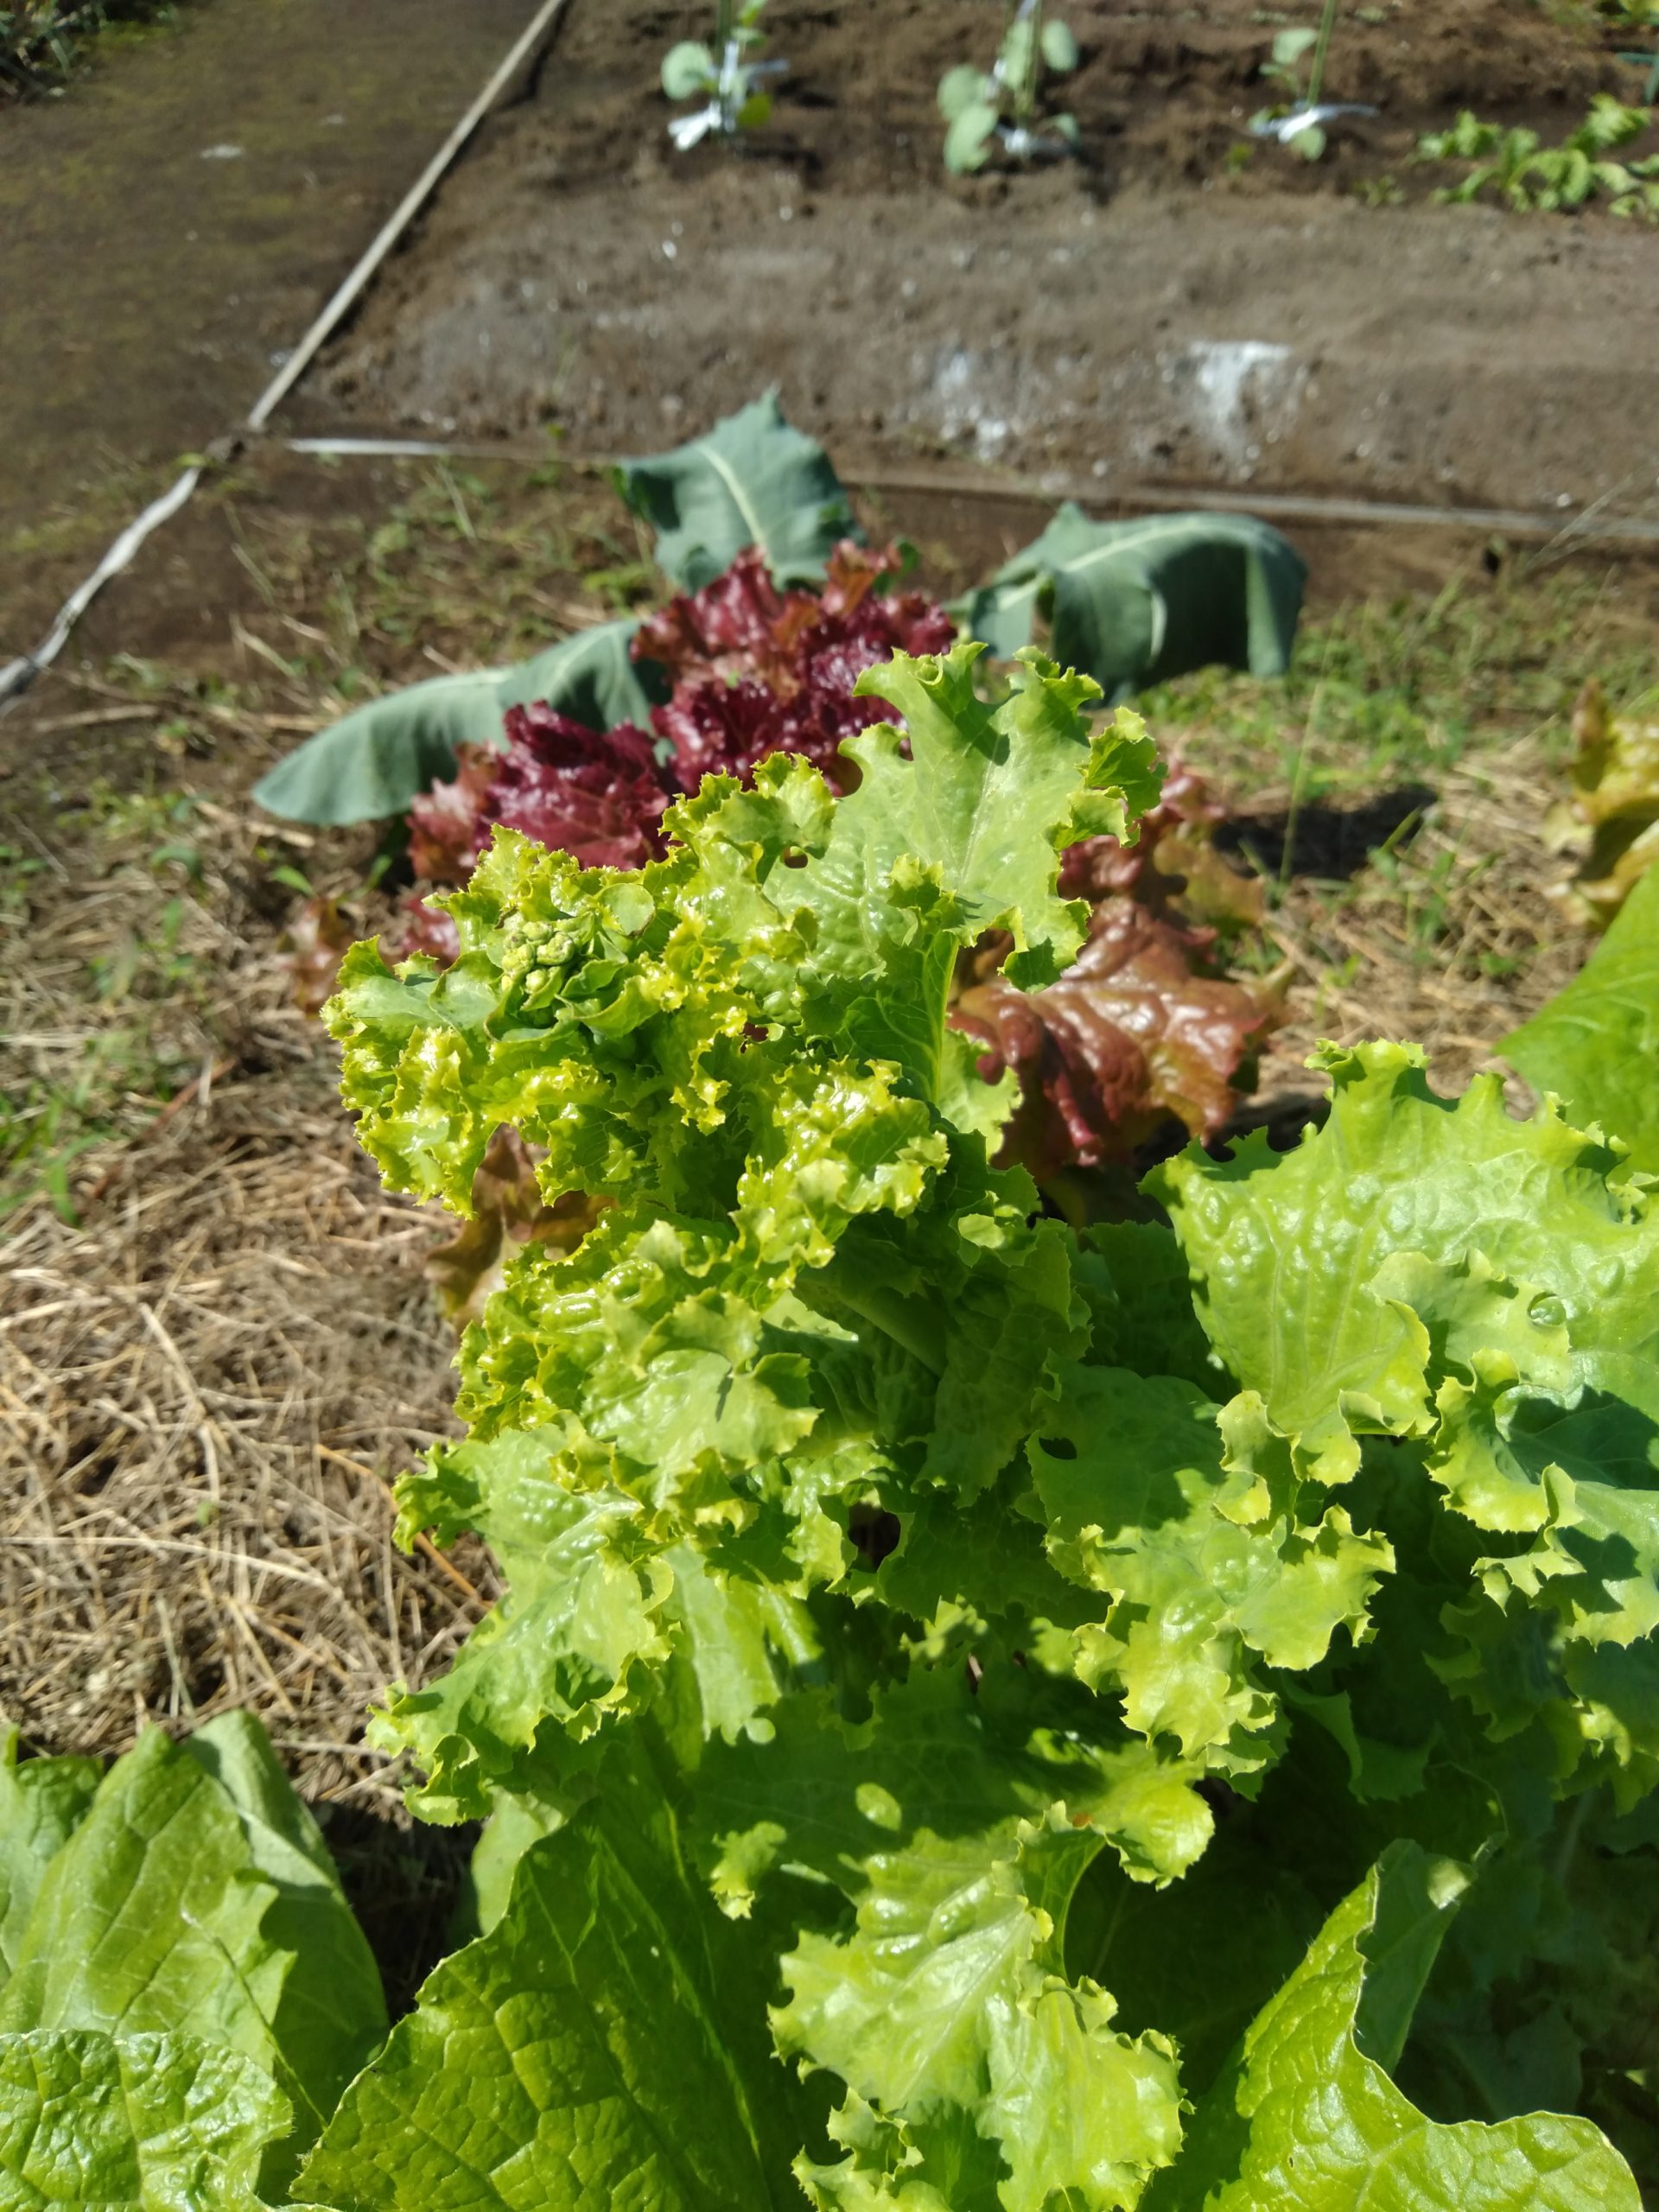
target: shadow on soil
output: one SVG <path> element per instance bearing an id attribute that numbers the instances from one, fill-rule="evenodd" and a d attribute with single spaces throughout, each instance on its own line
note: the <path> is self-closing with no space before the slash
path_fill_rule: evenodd
<path id="1" fill-rule="evenodd" d="M 1357 805 L 1344 808 L 1321 802 L 1230 822 L 1218 828 L 1215 842 L 1225 854 L 1244 859 L 1258 874 L 1278 881 L 1289 875 L 1346 882 L 1358 874 L 1378 849 L 1395 845 L 1411 834 L 1439 795 L 1430 785 L 1413 782 L 1378 793 Z"/>
<path id="2" fill-rule="evenodd" d="M 475 1823 L 454 1828 L 399 1823 L 368 1809 L 335 1804 L 315 1808 L 351 1906 L 365 1935 L 380 1970 L 390 2015 L 394 2022 L 413 2009 L 419 1987 L 437 1964 L 469 1936 L 461 1918 L 467 1871 L 481 1829 Z"/>

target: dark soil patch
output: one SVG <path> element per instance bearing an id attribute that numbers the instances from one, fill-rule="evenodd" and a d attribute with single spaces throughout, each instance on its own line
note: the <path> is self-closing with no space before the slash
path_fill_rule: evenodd
<path id="1" fill-rule="evenodd" d="M 493 437 L 554 425 L 587 453 L 651 449 L 702 428 L 769 382 L 844 465 L 951 455 L 1119 493 L 1225 484 L 1574 513 L 1593 500 L 1632 515 L 1653 505 L 1659 407 L 1649 365 L 1659 349 L 1659 238 L 1645 226 L 1427 205 L 1437 177 L 1406 163 L 1421 130 L 1450 123 L 1464 103 L 1560 140 L 1599 88 L 1639 89 L 1596 34 L 1490 0 L 1399 0 L 1379 25 L 1343 17 L 1329 88 L 1378 106 L 1318 165 L 1260 144 L 1236 167 L 1278 18 L 1236 0 L 1154 15 L 1087 1 L 1071 10 L 1086 58 L 1064 95 L 1082 121 L 1083 157 L 1038 173 L 952 181 L 943 173 L 935 92 L 941 68 L 994 45 L 997 16 L 976 0 L 776 0 L 772 47 L 791 64 L 772 124 L 739 149 L 672 152 L 655 72 L 669 41 L 699 27 L 697 8 L 577 0 L 531 101 L 497 118 L 304 403 L 314 421 L 337 421 L 343 403 L 363 424 Z M 1392 179 L 1404 205 L 1367 206 L 1355 194 Z"/>
<path id="2" fill-rule="evenodd" d="M 1597 90 L 1637 97 L 1638 74 L 1612 58 L 1622 40 L 1500 0 L 1395 0 L 1384 8 L 1344 9 L 1333 45 L 1325 98 L 1376 106 L 1378 117 L 1346 124 L 1322 164 L 1258 156 L 1248 168 L 1255 188 L 1325 193 L 1405 166 L 1421 133 L 1440 128 L 1465 106 L 1556 136 L 1575 125 Z M 759 157 L 787 162 L 814 190 L 909 193 L 939 184 L 942 133 L 935 95 L 943 70 L 961 60 L 990 62 L 999 27 L 995 10 L 974 0 L 771 0 L 766 53 L 789 61 L 771 127 L 751 142 Z M 1281 94 L 1260 74 L 1278 29 L 1318 15 L 1317 7 L 1265 9 L 1252 0 L 1203 0 L 1197 5 L 1137 8 L 1117 0 L 1058 0 L 1083 53 L 1076 75 L 1049 79 L 1052 104 L 1077 115 L 1084 188 L 1100 194 L 1135 182 L 1204 181 L 1247 135 L 1247 118 Z M 662 137 L 658 63 L 674 39 L 707 35 L 707 6 L 627 0 L 601 8 L 579 6 L 545 73 L 537 113 L 557 131 L 536 149 L 565 189 L 610 182 L 648 165 L 692 185 L 720 170 L 728 156 L 708 143 L 688 158 L 672 155 Z M 1000 201 L 1010 189 L 1006 175 L 988 175 L 950 188 L 971 202 Z M 1433 181 L 1425 175 L 1409 187 L 1426 198 Z"/>

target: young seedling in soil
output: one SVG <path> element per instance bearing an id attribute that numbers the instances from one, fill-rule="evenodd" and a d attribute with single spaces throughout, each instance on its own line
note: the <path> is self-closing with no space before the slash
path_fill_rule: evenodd
<path id="1" fill-rule="evenodd" d="M 1078 133 L 1075 117 L 1067 112 L 1052 116 L 1038 129 L 1043 73 L 1069 74 L 1078 67 L 1078 48 L 1070 27 L 1054 17 L 1046 19 L 1041 0 L 1020 0 L 1013 7 L 996 62 L 988 75 L 970 63 L 948 70 L 938 88 L 938 106 L 948 124 L 944 156 L 948 170 L 960 175 L 983 168 L 998 142 L 1011 160 L 1020 162 L 1062 157 L 1075 150 Z"/>
<path id="2" fill-rule="evenodd" d="M 1322 95 L 1338 0 L 1326 0 L 1318 30 L 1304 28 L 1286 29 L 1274 39 L 1271 60 L 1262 66 L 1262 77 L 1282 85 L 1292 97 L 1289 103 L 1263 109 L 1251 119 L 1251 134 L 1291 146 L 1308 162 L 1319 161 L 1328 146 L 1327 124 L 1344 116 L 1376 114 L 1375 108 L 1353 103 L 1323 103 Z M 1303 62 L 1309 65 L 1305 86 L 1302 78 Z"/>
<path id="3" fill-rule="evenodd" d="M 1649 108 L 1627 106 L 1611 95 L 1598 94 L 1584 123 L 1556 148 L 1541 147 L 1537 132 L 1523 128 L 1503 129 L 1465 111 L 1452 130 L 1422 137 L 1414 158 L 1420 161 L 1464 161 L 1474 165 L 1459 184 L 1435 195 L 1449 204 L 1471 204 L 1489 191 L 1500 194 L 1522 213 L 1576 210 L 1593 200 L 1605 199 L 1610 213 L 1623 219 L 1640 215 L 1659 221 L 1659 156 L 1629 162 L 1610 157 L 1649 128 L 1653 115 Z"/>
<path id="4" fill-rule="evenodd" d="M 755 61 L 744 58 L 764 42 L 766 34 L 757 27 L 766 0 L 717 0 L 713 45 L 690 40 L 676 45 L 664 59 L 662 88 L 671 101 L 702 98 L 705 105 L 690 113 L 675 118 L 668 127 L 676 149 L 685 152 L 712 134 L 732 139 L 741 131 L 764 125 L 772 112 L 772 97 L 759 87 L 787 68 L 783 60 Z"/>

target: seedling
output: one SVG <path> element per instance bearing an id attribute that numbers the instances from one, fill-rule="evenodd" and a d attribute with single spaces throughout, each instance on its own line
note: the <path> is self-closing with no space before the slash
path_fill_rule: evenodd
<path id="1" fill-rule="evenodd" d="M 953 67 L 941 80 L 937 100 L 948 127 L 944 152 L 945 166 L 954 175 L 971 174 L 985 167 L 997 143 L 1011 160 L 1020 162 L 1064 156 L 1075 150 L 1079 132 L 1075 117 L 1066 112 L 1047 117 L 1039 128 L 1044 72 L 1065 75 L 1076 71 L 1079 57 L 1076 38 L 1065 22 L 1046 16 L 1041 0 L 1019 0 L 1013 5 L 997 60 L 988 75 L 970 63 Z"/>
<path id="2" fill-rule="evenodd" d="M 717 0 L 713 44 L 691 40 L 677 44 L 664 59 L 662 88 L 670 100 L 703 99 L 702 107 L 670 121 L 669 132 L 677 150 L 687 151 L 711 134 L 734 139 L 739 132 L 765 124 L 772 111 L 772 97 L 760 87 L 787 68 L 784 60 L 757 61 L 746 58 L 765 41 L 766 34 L 757 27 L 766 0 Z"/>
<path id="3" fill-rule="evenodd" d="M 1250 120 L 1252 134 L 1293 147 L 1309 162 L 1319 160 L 1328 147 L 1327 124 L 1344 116 L 1376 114 L 1375 108 L 1354 103 L 1324 103 L 1321 99 L 1337 10 L 1337 0 L 1326 0 L 1318 29 L 1294 28 L 1281 31 L 1274 40 L 1270 60 L 1262 67 L 1262 77 L 1284 86 L 1291 97 L 1288 103 L 1265 108 Z M 1304 62 L 1308 67 L 1305 83 L 1302 73 Z"/>
<path id="4" fill-rule="evenodd" d="M 1643 215 L 1659 221 L 1659 156 L 1629 163 L 1611 156 L 1649 128 L 1652 119 L 1649 108 L 1627 106 L 1609 94 L 1597 95 L 1585 122 L 1558 147 L 1542 147 L 1537 133 L 1527 129 L 1503 129 L 1465 111 L 1452 130 L 1421 137 L 1414 158 L 1420 161 L 1463 160 L 1474 165 L 1460 183 L 1435 195 L 1448 204 L 1470 204 L 1489 192 L 1497 192 L 1522 213 L 1574 210 L 1592 200 L 1605 199 L 1611 213 L 1625 218 Z"/>

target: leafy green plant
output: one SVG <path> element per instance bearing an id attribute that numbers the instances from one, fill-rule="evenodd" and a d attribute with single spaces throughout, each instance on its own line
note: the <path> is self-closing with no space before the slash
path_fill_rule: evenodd
<path id="1" fill-rule="evenodd" d="M 1553 1109 L 1512 1121 L 1493 1078 L 1445 1100 L 1405 1046 L 1326 1052 L 1330 1119 L 1288 1154 L 1255 1137 L 1226 1160 L 1192 1150 L 1151 1179 L 1168 1220 L 1076 1230 L 1043 1213 L 1027 1177 L 987 1165 L 1009 1101 L 958 1052 L 947 1019 L 956 963 L 989 929 L 1007 931 L 1014 981 L 1041 987 L 1074 957 L 1083 916 L 1058 893 L 1062 851 L 1093 834 L 1131 835 L 1160 779 L 1135 716 L 1089 724 L 1097 688 L 1025 649 L 1007 693 L 985 698 L 969 644 L 938 658 L 896 658 L 861 679 L 905 719 L 853 741 L 860 781 L 838 799 L 810 762 L 776 757 L 673 808 L 666 855 L 636 872 L 587 871 L 504 832 L 449 906 L 462 951 L 448 969 L 353 951 L 331 1013 L 362 1138 L 392 1185 L 467 1211 L 476 1168 L 502 1128 L 544 1154 L 543 1186 L 604 1203 L 574 1252 L 524 1251 L 463 1346 L 461 1412 L 471 1432 L 401 1484 L 402 1535 L 482 1534 L 510 1592 L 442 1681 L 393 1692 L 376 1731 L 421 1770 L 414 1808 L 439 1821 L 491 1815 L 480 1887 L 487 1932 L 443 1970 L 326 2133 L 297 2193 L 335 2206 L 605 2202 L 628 2176 L 648 2202 L 959 2212 L 1130 2208 L 1637 2212 L 1636 2181 L 1588 2113 L 1643 2156 L 1653 2126 L 1651 1948 L 1624 1933 L 1659 1917 L 1651 1675 L 1659 1611 L 1659 1220 L 1645 1181 Z M 561 2163 L 573 2139 L 594 2145 L 593 2198 Z"/>
<path id="2" fill-rule="evenodd" d="M 1116 701 L 1218 661 L 1259 676 L 1282 675 L 1288 664 L 1302 606 L 1306 566 L 1282 535 L 1249 518 L 1184 513 L 1120 524 L 1097 524 L 1066 501 L 1042 534 L 957 607 L 966 630 L 1005 658 L 1033 641 L 1039 621 L 1048 626 L 1054 657 L 1090 675 Z"/>
<path id="3" fill-rule="evenodd" d="M 969 63 L 952 67 L 941 80 L 937 102 L 948 127 L 944 152 L 945 167 L 954 175 L 971 174 L 983 168 L 998 145 L 1008 159 L 1020 162 L 1061 156 L 1076 149 L 1078 134 L 1076 118 L 1069 113 L 1042 115 L 1044 73 L 1070 74 L 1079 66 L 1076 38 L 1066 23 L 1046 14 L 1042 0 L 1011 0 L 1004 39 L 989 73 Z"/>
<path id="4" fill-rule="evenodd" d="M 301 2158 L 319 2136 L 347 2083 L 384 2041 L 387 2023 L 378 1973 L 315 1823 L 293 1794 L 257 1720 L 233 1713 L 207 1724 L 181 1746 L 154 1728 L 108 1770 L 83 1758 L 17 1761 L 16 1731 L 4 1730 L 0 1751 L 0 2193 L 16 2204 L 130 2204 L 149 2212 L 186 2203 L 231 2212 L 286 2199 Z"/>
<path id="5" fill-rule="evenodd" d="M 1376 110 L 1355 103 L 1324 103 L 1323 93 L 1338 0 L 1325 0 L 1318 28 L 1290 27 L 1275 35 L 1269 60 L 1262 66 L 1262 77 L 1283 87 L 1287 99 L 1258 111 L 1249 126 L 1254 134 L 1292 147 L 1309 162 L 1321 159 L 1329 143 L 1326 124 L 1344 116 L 1373 114 Z"/>
<path id="6" fill-rule="evenodd" d="M 1581 974 L 1530 1020 L 1503 1040 L 1503 1049 L 1529 1084 L 1562 1097 L 1569 1111 L 1585 1121 L 1593 1120 L 1629 1147 L 1634 1166 L 1659 1175 L 1659 870 L 1650 868 L 1639 876 Z"/>
<path id="7" fill-rule="evenodd" d="M 1068 503 L 1045 535 L 954 611 L 1001 653 L 1030 640 L 1039 616 L 1060 623 L 1056 648 L 1116 693 L 1220 659 L 1276 671 L 1294 635 L 1304 569 L 1287 542 L 1262 524 L 1224 517 L 1184 516 L 1128 525 L 1095 525 Z M 274 815 L 312 824 L 342 824 L 402 816 L 422 793 L 454 775 L 463 747 L 504 743 L 503 719 L 512 707 L 542 703 L 599 733 L 646 719 L 668 696 L 664 671 L 635 645 L 639 624 L 631 616 L 582 632 L 513 667 L 440 677 L 367 703 L 308 741 L 255 785 L 254 798 Z M 772 392 L 666 454 L 623 461 L 613 475 L 626 505 L 654 534 L 657 564 L 677 588 L 696 592 L 711 586 L 753 546 L 779 584 L 821 582 L 835 546 L 857 533 L 849 499 L 823 448 L 786 423 Z"/>
<path id="8" fill-rule="evenodd" d="M 716 0 L 713 44 L 690 40 L 675 45 L 664 58 L 661 75 L 663 92 L 671 101 L 701 99 L 705 104 L 691 114 L 675 118 L 668 127 L 676 149 L 685 152 L 711 135 L 730 139 L 741 131 L 762 126 L 770 118 L 772 100 L 761 86 L 787 66 L 780 61 L 761 62 L 747 58 L 764 44 L 766 34 L 759 27 L 766 0 Z"/>
<path id="9" fill-rule="evenodd" d="M 1605 200 L 1611 215 L 1659 220 L 1659 155 L 1629 162 L 1611 158 L 1618 149 L 1642 136 L 1653 122 L 1649 109 L 1629 106 L 1605 92 L 1596 96 L 1585 122 L 1557 147 L 1545 147 L 1535 130 L 1486 124 L 1466 110 L 1451 131 L 1422 137 L 1414 158 L 1422 162 L 1463 162 L 1472 165 L 1459 184 L 1437 192 L 1436 198 L 1448 204 L 1470 204 L 1487 194 L 1497 194 L 1522 212 L 1554 212 L 1578 208 L 1595 200 Z"/>

